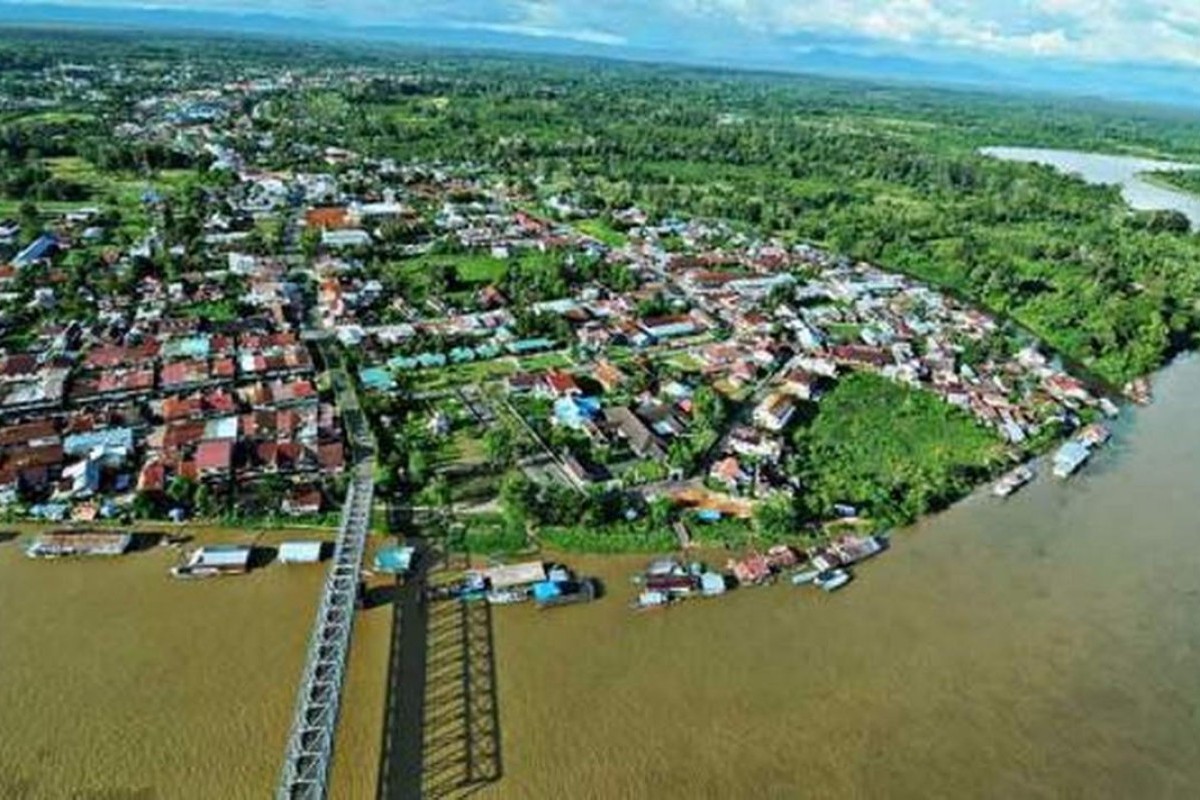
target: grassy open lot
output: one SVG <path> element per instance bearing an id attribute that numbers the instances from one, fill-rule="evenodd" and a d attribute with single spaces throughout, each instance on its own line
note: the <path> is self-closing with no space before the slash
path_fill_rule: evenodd
<path id="1" fill-rule="evenodd" d="M 589 235 L 611 247 L 620 247 L 628 243 L 628 237 L 623 233 L 613 228 L 611 224 L 602 219 L 590 219 L 574 223 L 574 227 L 582 233 Z"/>

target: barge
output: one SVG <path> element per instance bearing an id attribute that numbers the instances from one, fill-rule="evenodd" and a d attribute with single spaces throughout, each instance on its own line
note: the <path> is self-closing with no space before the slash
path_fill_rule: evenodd
<path id="1" fill-rule="evenodd" d="M 25 553 L 28 558 L 51 559 L 73 556 L 118 556 L 128 552 L 134 540 L 132 534 L 88 531 L 57 531 L 40 535 L 27 547 Z"/>
<path id="2" fill-rule="evenodd" d="M 198 548 L 191 553 L 185 563 L 171 568 L 171 576 L 181 579 L 191 579 L 208 578 L 244 574 L 249 571 L 252 552 L 252 547 L 240 545 L 211 545 Z"/>

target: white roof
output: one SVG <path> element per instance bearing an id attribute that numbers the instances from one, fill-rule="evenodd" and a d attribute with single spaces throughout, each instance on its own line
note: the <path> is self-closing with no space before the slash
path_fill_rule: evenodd
<path id="1" fill-rule="evenodd" d="M 483 575 L 488 579 L 494 589 L 501 589 L 544 581 L 546 576 L 543 564 L 539 562 L 527 562 L 520 564 L 497 566 L 483 571 Z"/>
<path id="2" fill-rule="evenodd" d="M 323 543 L 319 541 L 295 541 L 282 543 L 279 549 L 279 560 L 284 563 L 315 563 L 320 561 Z"/>
<path id="3" fill-rule="evenodd" d="M 251 554 L 251 548 L 247 546 L 223 545 L 203 547 L 198 550 L 193 558 L 194 566 L 235 566 L 248 564 Z"/>

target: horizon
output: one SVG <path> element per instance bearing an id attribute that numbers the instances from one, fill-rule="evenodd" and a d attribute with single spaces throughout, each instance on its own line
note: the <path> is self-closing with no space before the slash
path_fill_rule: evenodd
<path id="1" fill-rule="evenodd" d="M 1188 43 L 1195 49 L 1146 48 L 1146 57 L 1131 61 L 1129 52 L 1118 48 L 1102 58 L 1094 37 L 1074 53 L 1063 47 L 1034 51 L 1015 43 L 1011 49 L 943 43 L 909 23 L 902 37 L 884 23 L 906 19 L 890 13 L 898 7 L 938 7 L 938 3 L 861 0 L 859 6 L 881 8 L 874 13 L 881 34 L 872 37 L 826 28 L 787 25 L 770 34 L 749 24 L 744 16 L 731 22 L 728 7 L 741 4 L 753 10 L 768 5 L 751 0 L 738 4 L 723 0 L 663 0 L 648 11 L 647 23 L 634 32 L 615 33 L 625 2 L 605 7 L 614 22 L 607 28 L 563 27 L 564 9 L 575 9 L 575 0 L 523 0 L 519 2 L 462 3 L 457 0 L 442 0 L 420 11 L 389 9 L 370 0 L 350 0 L 344 14 L 317 0 L 295 9 L 291 3 L 271 2 L 244 12 L 225 0 L 208 0 L 195 7 L 170 0 L 144 4 L 119 0 L 67 0 L 56 3 L 0 0 L 6 26 L 75 26 L 89 29 L 144 31 L 296 39 L 316 42 L 415 45 L 435 49 L 502 51 L 517 54 L 576 56 L 743 71 L 817 75 L 927 86 L 984 89 L 1003 93 L 1024 92 L 1188 108 L 1200 107 L 1200 25 Z M 530 25 L 500 22 L 487 9 L 518 7 L 560 25 Z M 668 7 L 683 21 L 682 33 L 669 40 L 664 37 L 663 9 Z M 1071 7 L 1086 6 L 1090 0 L 1041 0 L 1033 5 Z M 463 13 L 467 5 L 478 7 L 476 18 Z M 717 34 L 723 27 L 733 26 L 723 42 Z M 1172 0 L 1158 4 L 1170 11 Z"/>

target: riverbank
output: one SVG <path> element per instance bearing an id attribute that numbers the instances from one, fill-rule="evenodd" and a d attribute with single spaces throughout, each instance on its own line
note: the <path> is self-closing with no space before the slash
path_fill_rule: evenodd
<path id="1" fill-rule="evenodd" d="M 739 590 L 715 601 L 694 601 L 660 612 L 632 613 L 629 576 L 645 565 L 645 556 L 569 556 L 571 567 L 602 580 L 606 597 L 595 603 L 542 613 L 529 606 L 500 607 L 492 614 L 502 776 L 477 794 L 483 798 L 531 797 L 742 796 L 750 786 L 759 796 L 926 797 L 932 784 L 945 797 L 1187 797 L 1200 782 L 1200 640 L 1193 621 L 1200 608 L 1200 560 L 1190 499 L 1200 475 L 1200 426 L 1190 398 L 1200 390 L 1200 360 L 1189 357 L 1159 375 L 1158 403 L 1116 421 L 1117 437 L 1086 469 L 1066 483 L 1044 474 L 1007 501 L 979 491 L 951 508 L 896 533 L 890 554 L 861 567 L 861 580 L 833 597 L 787 585 Z M 351 691 L 348 701 L 363 709 L 383 702 Z"/>

